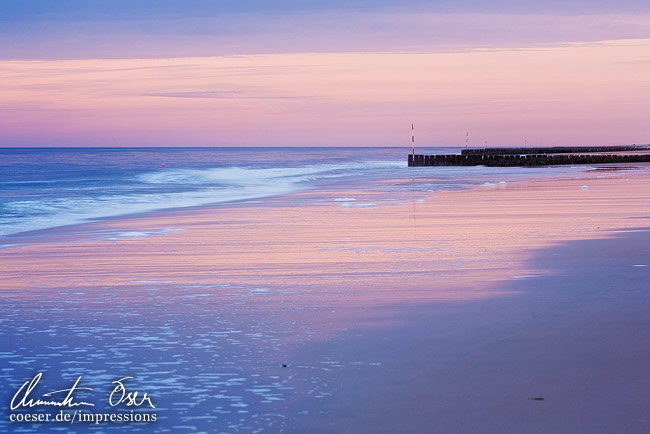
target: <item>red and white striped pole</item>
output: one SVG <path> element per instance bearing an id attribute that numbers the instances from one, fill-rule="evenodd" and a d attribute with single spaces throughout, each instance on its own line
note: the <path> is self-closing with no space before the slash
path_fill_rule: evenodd
<path id="1" fill-rule="evenodd" d="M 412 154 L 415 155 L 414 148 L 414 126 L 412 122 L 412 137 L 411 135 L 412 143 Z"/>

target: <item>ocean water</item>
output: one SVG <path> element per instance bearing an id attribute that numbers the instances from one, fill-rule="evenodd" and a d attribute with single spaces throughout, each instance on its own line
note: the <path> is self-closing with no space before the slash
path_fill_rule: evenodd
<path id="1" fill-rule="evenodd" d="M 139 148 L 103 148 L 11 149 L 0 149 L 0 237 L 86 222 L 99 219 L 158 210 L 180 208 L 256 200 L 308 190 L 329 189 L 367 189 L 384 194 L 386 200 L 403 200 L 416 191 L 433 192 L 524 180 L 577 176 L 581 169 L 569 167 L 541 168 L 489 168 L 481 167 L 407 168 L 407 148 Z M 458 149 L 429 148 L 417 150 L 424 153 L 458 152 Z M 418 180 L 417 185 L 408 185 L 411 180 Z M 393 183 L 377 182 L 392 179 Z"/>

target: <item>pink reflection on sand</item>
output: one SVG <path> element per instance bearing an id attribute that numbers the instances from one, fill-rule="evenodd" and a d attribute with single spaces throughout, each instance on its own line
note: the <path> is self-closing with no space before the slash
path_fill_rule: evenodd
<path id="1" fill-rule="evenodd" d="M 282 197 L 260 204 L 165 213 L 150 217 L 89 224 L 87 228 L 99 227 L 137 231 L 146 228 L 183 228 L 187 230 L 142 238 L 85 242 L 72 241 L 1 249 L 0 289 L 11 295 L 29 297 L 32 288 L 52 288 L 52 297 L 70 297 L 74 288 L 85 289 L 90 297 L 102 297 L 102 291 L 116 291 L 134 303 L 148 303 L 152 294 L 144 289 L 156 287 L 156 296 L 174 300 L 200 288 L 205 303 L 243 303 L 268 309 L 288 310 L 305 307 L 329 309 L 442 301 L 472 300 L 503 295 L 495 283 L 512 278 L 533 278 L 541 271 L 524 266 L 530 251 L 567 239 L 582 239 L 608 236 L 608 231 L 637 225 L 629 216 L 647 216 L 650 180 L 643 176 L 627 173 L 613 177 L 547 182 L 531 182 L 478 188 L 470 191 L 445 192 L 417 203 L 359 208 L 344 207 L 334 200 L 314 202 L 306 206 L 291 206 Z M 301 193 L 304 200 L 314 193 Z"/>

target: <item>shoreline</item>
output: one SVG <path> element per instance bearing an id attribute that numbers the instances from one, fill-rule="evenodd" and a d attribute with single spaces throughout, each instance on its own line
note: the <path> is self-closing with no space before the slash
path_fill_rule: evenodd
<path id="1" fill-rule="evenodd" d="M 169 216 L 181 216 L 202 213 L 220 209 L 239 209 L 264 203 L 274 206 L 285 201 L 289 201 L 291 197 L 322 191 L 325 196 L 330 196 L 334 191 L 330 189 L 322 190 L 311 188 L 307 188 L 298 191 L 277 193 L 272 195 L 187 206 L 181 206 L 132 212 L 121 214 L 89 218 L 83 221 L 8 234 L 0 236 L 0 249 L 26 245 L 39 244 L 28 241 L 32 239 L 61 239 L 70 241 L 69 234 L 87 234 L 93 231 L 84 229 L 96 226 L 103 228 L 110 227 L 113 222 L 137 221 L 141 219 L 153 219 L 160 217 L 165 219 Z M 639 164 L 633 165 L 621 163 L 619 164 L 599 164 L 589 168 L 581 168 L 576 174 L 582 174 L 579 178 L 590 178 L 589 173 L 594 172 L 605 172 L 628 171 L 632 173 L 638 170 L 646 170 L 650 169 L 650 164 Z M 577 179 L 563 174 L 557 177 L 528 180 L 519 180 L 509 181 L 510 185 L 529 182 L 556 182 Z M 481 189 L 493 185 L 481 184 L 464 185 L 457 189 L 430 191 L 431 195 L 440 194 L 452 191 L 465 191 Z M 382 203 L 382 205 L 401 205 L 415 198 L 408 198 L 400 201 Z M 10 243 L 14 240 L 18 241 L 22 239 L 29 240 L 24 243 Z M 409 180 L 399 178 L 398 181 L 404 182 Z M 409 181 L 421 181 L 417 178 Z M 63 232 L 63 237 L 59 234 Z"/>

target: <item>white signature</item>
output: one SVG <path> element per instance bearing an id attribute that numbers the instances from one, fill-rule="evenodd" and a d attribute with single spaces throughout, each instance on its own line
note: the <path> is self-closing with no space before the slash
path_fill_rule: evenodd
<path id="1" fill-rule="evenodd" d="M 44 393 L 41 398 L 35 398 L 31 397 L 32 394 L 42 377 L 42 373 L 38 373 L 31 380 L 27 381 L 20 387 L 11 400 L 10 408 L 13 410 L 20 408 L 30 408 L 40 406 L 46 406 L 65 407 L 70 408 L 82 406 L 94 406 L 93 403 L 82 401 L 75 402 L 74 392 L 82 390 L 91 391 L 95 389 L 79 386 L 82 376 L 78 377 L 71 388 Z M 138 391 L 127 391 L 125 384 L 126 380 L 132 379 L 134 377 L 124 377 L 111 383 L 115 385 L 108 399 L 110 406 L 114 407 L 121 404 L 130 407 L 138 407 L 144 404 L 148 404 L 152 408 L 156 408 L 147 393 L 140 394 Z M 61 399 L 54 399 L 51 395 L 64 394 L 66 395 Z M 46 397 L 50 399 L 41 399 Z"/>
<path id="2" fill-rule="evenodd" d="M 42 373 L 38 373 L 31 381 L 26 381 L 19 389 L 13 397 L 11 401 L 11 411 L 22 407 L 49 406 L 66 407 L 89 406 L 94 406 L 94 404 L 82 401 L 75 403 L 73 395 L 76 390 L 93 390 L 92 388 L 82 387 L 77 387 L 82 377 L 80 375 L 71 388 L 46 393 L 41 396 L 46 397 L 50 397 L 51 395 L 68 392 L 63 400 L 43 400 L 30 398 L 30 395 L 42 377 Z"/>
<path id="3" fill-rule="evenodd" d="M 132 377 L 124 377 L 111 383 L 113 384 L 117 384 L 109 396 L 109 403 L 112 407 L 123 403 L 127 406 L 139 406 L 146 402 L 152 408 L 156 408 L 151 401 L 150 397 L 145 393 L 141 396 L 138 402 L 138 391 L 132 392 L 127 392 L 123 382 L 126 380 L 134 378 Z M 115 396 L 115 402 L 114 399 L 114 394 Z"/>

